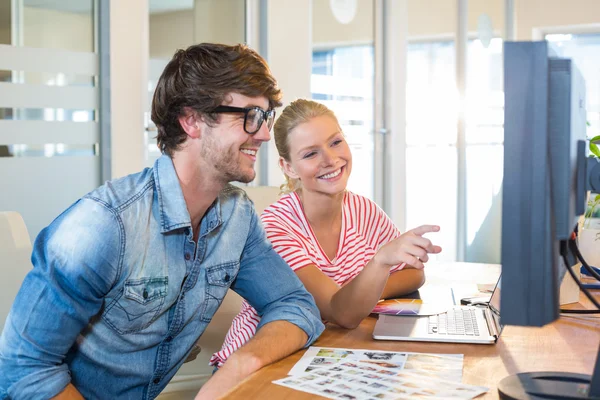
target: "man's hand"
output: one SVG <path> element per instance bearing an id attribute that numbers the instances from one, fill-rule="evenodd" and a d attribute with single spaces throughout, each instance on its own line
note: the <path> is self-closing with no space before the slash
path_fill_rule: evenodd
<path id="1" fill-rule="evenodd" d="M 198 394 L 196 395 L 195 400 L 208 399 L 215 399 L 222 396 L 255 371 L 261 368 L 259 360 L 248 354 L 239 354 L 236 352 L 229 357 L 227 361 L 202 387 Z M 238 352 L 243 349 L 241 347 Z"/>
<path id="2" fill-rule="evenodd" d="M 223 366 L 202 387 L 195 399 L 196 400 L 220 398 L 247 377 L 264 366 L 283 358 L 301 348 L 306 344 L 308 337 L 304 331 L 296 326 L 286 321 L 273 321 L 263 326 L 252 339 L 231 355 Z"/>

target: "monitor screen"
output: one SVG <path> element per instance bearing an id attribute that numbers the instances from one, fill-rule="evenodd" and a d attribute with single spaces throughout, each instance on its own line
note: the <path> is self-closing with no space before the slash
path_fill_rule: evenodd
<path id="1" fill-rule="evenodd" d="M 505 42 L 504 47 L 504 86 L 505 100 L 504 139 L 504 172 L 502 206 L 502 249 L 501 254 L 503 289 L 501 315 L 503 324 L 533 326 L 543 326 L 559 317 L 559 286 L 566 270 L 559 253 L 559 241 L 568 238 L 585 206 L 585 189 L 577 178 L 578 147 L 586 136 L 585 89 L 583 80 L 572 60 L 559 58 L 546 41 L 538 42 Z"/>

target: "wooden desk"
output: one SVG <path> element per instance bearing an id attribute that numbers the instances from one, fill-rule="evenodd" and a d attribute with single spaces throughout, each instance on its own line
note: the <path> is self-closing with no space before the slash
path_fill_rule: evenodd
<path id="1" fill-rule="evenodd" d="M 497 383 L 505 377 L 519 372 L 542 371 L 559 371 L 591 374 L 600 343 L 600 317 L 563 316 L 558 321 L 541 328 L 506 326 L 498 342 L 494 345 L 483 345 L 386 341 L 378 341 L 371 339 L 377 316 L 369 316 L 355 330 L 346 330 L 330 324 L 314 346 L 430 353 L 464 354 L 463 383 L 489 387 L 489 391 L 477 399 L 498 399 Z M 300 351 L 276 363 L 264 368 L 246 379 L 226 395 L 226 399 L 309 399 L 322 397 L 290 389 L 270 383 L 274 380 L 285 377 L 294 364 L 300 359 L 304 351 Z M 442 284 L 465 289 L 475 283 L 495 283 L 500 271 L 500 265 L 460 263 L 447 263 L 427 266 L 427 286 L 430 288 Z M 570 308 L 593 308 L 586 299 Z"/>

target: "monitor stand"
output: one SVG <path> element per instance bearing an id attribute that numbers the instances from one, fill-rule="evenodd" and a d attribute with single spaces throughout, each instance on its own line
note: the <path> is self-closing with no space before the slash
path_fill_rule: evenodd
<path id="1" fill-rule="evenodd" d="M 500 399 L 520 400 L 533 399 L 600 399 L 600 348 L 592 376 L 588 375 L 563 372 L 539 372 L 521 373 L 509 376 L 500 381 L 498 385 L 498 391 Z"/>

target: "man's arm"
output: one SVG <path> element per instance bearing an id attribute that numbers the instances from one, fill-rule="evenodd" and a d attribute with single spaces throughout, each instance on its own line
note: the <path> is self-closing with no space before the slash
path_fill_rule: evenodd
<path id="1" fill-rule="evenodd" d="M 249 235 L 242 255 L 239 272 L 231 288 L 243 297 L 254 307 L 261 318 L 256 335 L 244 346 L 231 355 L 220 371 L 207 383 L 207 387 L 198 394 L 208 396 L 204 390 L 210 391 L 212 397 L 222 394 L 252 373 L 266 365 L 284 357 L 303 347 L 310 345 L 325 330 L 313 298 L 306 290 L 294 272 L 275 251 L 266 237 L 261 223 L 253 212 Z"/>
<path id="2" fill-rule="evenodd" d="M 201 389 L 195 400 L 206 399 L 214 399 L 228 391 L 248 376 L 264 366 L 277 361 L 304 346 L 308 338 L 305 332 L 296 326 L 286 321 L 273 321 L 263 326 L 252 339 L 230 356 L 225 363 Z"/>
<path id="3" fill-rule="evenodd" d="M 12 400 L 31 398 L 51 398 L 62 393 L 77 395 L 75 388 L 68 388 L 71 381 L 69 369 L 64 362 L 66 355 L 89 320 L 101 310 L 104 297 L 114 283 L 118 268 L 120 231 L 114 215 L 103 206 L 92 200 L 81 200 L 60 216 L 47 228 L 40 233 L 34 245 L 32 260 L 34 267 L 25 278 L 13 304 L 0 339 L 0 392 L 5 391 Z"/>

